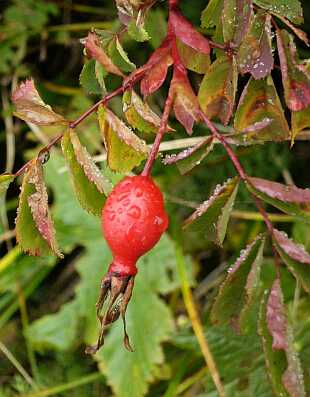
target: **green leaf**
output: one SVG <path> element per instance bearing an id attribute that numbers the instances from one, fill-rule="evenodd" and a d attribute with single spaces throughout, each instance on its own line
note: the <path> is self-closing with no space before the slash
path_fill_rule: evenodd
<path id="1" fill-rule="evenodd" d="M 150 37 L 148 33 L 142 25 L 137 25 L 136 20 L 132 19 L 129 24 L 128 27 L 128 33 L 135 41 L 140 42 L 148 41 L 150 38 Z"/>
<path id="2" fill-rule="evenodd" d="M 33 323 L 28 327 L 25 335 L 34 348 L 38 351 L 53 350 L 65 351 L 70 349 L 78 341 L 76 340 L 77 334 L 77 327 L 79 319 L 78 312 L 78 308 L 76 302 L 71 302 L 62 306 L 62 308 L 58 313 L 44 316 Z"/>
<path id="3" fill-rule="evenodd" d="M 254 241 L 241 251 L 239 258 L 236 261 L 228 270 L 227 276 L 225 280 L 221 285 L 219 291 L 212 308 L 211 319 L 214 323 L 224 324 L 229 323 L 236 327 L 236 319 L 239 323 L 240 317 L 240 312 L 243 317 L 242 321 L 242 325 L 247 327 L 253 324 L 244 322 L 245 318 L 249 320 L 249 315 L 254 304 L 259 295 L 260 281 L 260 270 L 262 262 L 265 238 L 259 234 Z M 258 316 L 255 312 L 254 315 Z"/>
<path id="4" fill-rule="evenodd" d="M 98 80 L 96 76 L 96 62 L 98 62 L 94 59 L 93 59 L 86 61 L 80 74 L 79 80 L 81 85 L 85 90 L 87 93 L 100 95 L 104 93 L 102 86 L 100 85 Z"/>
<path id="5" fill-rule="evenodd" d="M 122 47 L 117 37 L 114 37 L 109 43 L 107 49 L 109 55 L 114 64 L 119 67 L 122 71 L 127 72 L 132 72 L 136 67 L 129 59 L 125 51 Z"/>
<path id="6" fill-rule="evenodd" d="M 192 231 L 198 232 L 203 237 L 221 246 L 224 240 L 230 215 L 238 189 L 239 181 L 237 177 L 229 179 L 222 185 L 217 185 L 213 193 L 209 199 L 200 205 L 194 213 L 184 222 L 183 227 L 185 228 L 190 227 Z"/>
<path id="7" fill-rule="evenodd" d="M 141 163 L 147 156 L 149 152 L 146 143 L 135 135 L 132 130 L 129 129 L 124 122 L 117 118 L 110 110 L 100 106 L 98 110 L 98 114 L 99 124 L 107 152 L 107 161 L 109 166 L 113 171 L 124 172 L 130 171 Z"/>
<path id="8" fill-rule="evenodd" d="M 273 239 L 276 249 L 284 263 L 285 263 L 289 270 L 300 283 L 305 290 L 310 294 L 310 255 L 305 249 L 303 245 L 295 243 L 293 240 L 289 239 L 287 235 L 283 232 L 274 229 Z"/>
<path id="9" fill-rule="evenodd" d="M 237 85 L 237 80 L 238 76 L 236 63 L 234 59 L 232 60 L 225 56 L 222 56 L 213 62 L 207 71 L 201 83 L 198 94 L 198 99 L 202 109 L 209 119 L 217 118 L 221 120 L 222 123 L 226 125 L 229 121 L 232 115 L 234 104 Z"/>
<path id="10" fill-rule="evenodd" d="M 282 76 L 282 81 L 284 88 L 284 94 L 286 103 L 289 109 L 293 111 L 300 111 L 310 106 L 310 76 L 307 72 L 305 66 L 297 61 L 297 52 L 293 36 L 289 34 L 286 30 L 277 30 L 277 44 Z"/>
<path id="11" fill-rule="evenodd" d="M 234 46 L 238 46 L 244 38 L 248 28 L 250 19 L 253 11 L 252 0 L 224 0 L 222 15 L 222 21 L 224 42 L 232 42 Z"/>
<path id="12" fill-rule="evenodd" d="M 90 156 L 84 147 L 83 148 L 74 132 L 69 130 L 64 135 L 62 141 L 62 149 L 70 170 L 71 175 L 77 198 L 83 208 L 89 212 L 96 216 L 100 216 L 106 196 L 105 195 L 111 190 L 111 186 L 107 180 L 103 176 L 100 171 L 93 162 Z"/>
<path id="13" fill-rule="evenodd" d="M 270 292 L 266 292 L 261 304 L 259 319 L 259 333 L 262 339 L 266 364 L 270 381 L 276 395 L 288 397 L 292 397 L 297 396 L 304 397 L 305 393 L 303 381 L 303 376 L 298 356 L 293 344 L 293 339 L 292 330 L 287 318 L 283 300 L 283 296 L 279 278 L 274 283 Z"/>
<path id="14" fill-rule="evenodd" d="M 244 89 L 240 99 L 234 120 L 234 127 L 237 132 L 235 137 L 240 143 L 247 144 L 266 141 L 270 140 L 275 141 L 279 141 L 286 140 L 289 136 L 289 128 L 279 99 L 272 79 L 269 75 L 266 79 L 255 80 L 251 77 L 248 83 Z"/>
<path id="15" fill-rule="evenodd" d="M 188 69 L 197 73 L 201 74 L 205 74 L 210 64 L 210 55 L 200 52 L 189 46 L 177 38 L 177 46 L 179 55 L 184 66 Z"/>
<path id="16" fill-rule="evenodd" d="M 166 165 L 176 164 L 181 174 L 183 175 L 187 173 L 200 164 L 207 155 L 212 151 L 214 146 L 214 142 L 212 137 L 209 137 L 201 142 L 190 148 L 185 149 L 177 154 L 168 155 L 164 158 L 162 162 Z"/>
<path id="17" fill-rule="evenodd" d="M 0 199 L 6 192 L 10 184 L 15 178 L 15 176 L 10 174 L 4 174 L 0 175 Z"/>
<path id="18" fill-rule="evenodd" d="M 259 198 L 286 213 L 289 214 L 306 223 L 310 223 L 310 189 L 301 189 L 295 186 L 288 186 L 275 182 L 259 178 L 249 178 L 249 183 L 246 184 L 247 188 Z"/>
<path id="19" fill-rule="evenodd" d="M 97 61 L 96 60 L 95 67 L 95 75 L 98 82 L 102 90 L 102 94 L 100 95 L 105 95 L 107 91 L 106 88 L 104 79 L 107 75 L 107 72 L 101 64 Z"/>
<path id="20" fill-rule="evenodd" d="M 223 7 L 223 0 L 210 0 L 201 15 L 201 24 L 202 28 L 207 29 L 211 28 L 218 25 Z"/>
<path id="21" fill-rule="evenodd" d="M 258 13 L 252 15 L 249 29 L 240 46 L 237 55 L 238 67 L 241 73 L 244 74 L 248 72 L 256 79 L 260 79 L 265 77 L 270 73 L 273 68 L 274 63 L 271 45 L 271 16 L 259 10 Z"/>
<path id="22" fill-rule="evenodd" d="M 62 256 L 56 242 L 54 226 L 48 208 L 48 200 L 47 191 L 44 183 L 42 166 L 38 160 L 33 160 L 24 176 L 19 199 L 19 204 L 17 212 L 16 225 L 16 236 L 19 244 L 24 252 L 37 256 L 51 253 L 51 251 L 61 258 Z"/>
<path id="23" fill-rule="evenodd" d="M 136 94 L 134 90 L 124 92 L 123 99 L 123 112 L 129 124 L 134 128 L 138 130 L 143 133 L 156 133 L 159 127 L 160 123 L 160 117 L 155 113 L 151 109 L 146 102 L 145 102 Z"/>
<path id="24" fill-rule="evenodd" d="M 273 14 L 277 16 L 279 15 L 285 17 L 295 24 L 299 24 L 303 23 L 303 14 L 301 5 L 299 0 L 254 0 L 254 3 L 260 7 L 261 7 Z"/>
<path id="25" fill-rule="evenodd" d="M 29 79 L 19 85 L 12 95 L 12 100 L 15 106 L 16 110 L 15 115 L 25 121 L 33 123 L 37 125 L 65 125 L 69 122 L 60 115 L 54 112 L 50 106 L 44 103 L 37 90 L 32 79 Z"/>

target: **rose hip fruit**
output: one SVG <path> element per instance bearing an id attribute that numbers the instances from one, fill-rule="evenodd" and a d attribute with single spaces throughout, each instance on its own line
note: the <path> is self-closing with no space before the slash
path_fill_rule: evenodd
<path id="1" fill-rule="evenodd" d="M 125 178 L 115 186 L 107 199 L 102 211 L 102 228 L 103 234 L 112 252 L 113 258 L 106 276 L 102 279 L 100 295 L 97 304 L 97 316 L 101 324 L 101 330 L 97 344 L 86 349 L 86 353 L 95 353 L 104 343 L 103 333 L 106 326 L 115 321 L 121 314 L 124 324 L 124 345 L 128 350 L 132 350 L 126 330 L 125 315 L 127 306 L 131 297 L 135 276 L 137 272 L 136 262 L 140 257 L 151 249 L 158 241 L 168 226 L 168 217 L 165 211 L 162 193 L 149 176 L 139 175 Z M 103 305 L 108 298 L 107 305 L 103 315 L 101 313 Z"/>

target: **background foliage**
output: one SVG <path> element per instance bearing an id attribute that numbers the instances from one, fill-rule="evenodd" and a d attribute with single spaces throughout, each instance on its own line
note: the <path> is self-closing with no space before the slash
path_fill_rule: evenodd
<path id="1" fill-rule="evenodd" d="M 51 158 L 44 167 L 59 246 L 65 254 L 63 261 L 48 255 L 38 258 L 25 256 L 15 244 L 14 224 L 20 180 L 11 185 L 5 203 L 1 202 L 0 247 L 0 348 L 3 358 L 0 363 L 0 395 L 6 397 L 15 395 L 106 396 L 113 394 L 123 397 L 191 395 L 212 397 L 217 395 L 191 327 L 182 299 L 181 288 L 185 281 L 180 270 L 180 261 L 185 260 L 187 272 L 186 279 L 194 288 L 194 297 L 198 305 L 207 339 L 214 355 L 228 396 L 273 396 L 263 357 L 263 349 L 254 329 L 242 336 L 233 333 L 228 325 L 212 325 L 210 321 L 211 304 L 225 275 L 225 271 L 236 259 L 240 250 L 265 228 L 245 189 L 240 187 L 222 250 L 200 238 L 199 232 L 184 231 L 179 240 L 181 223 L 196 204 L 208 198 L 217 183 L 236 174 L 223 150 L 218 147 L 204 161 L 184 178 L 174 166 L 168 167 L 156 162 L 154 176 L 164 192 L 171 221 L 169 232 L 152 252 L 139 261 L 139 275 L 128 313 L 128 329 L 136 352 L 130 354 L 122 348 L 122 325 L 115 323 L 108 333 L 105 346 L 94 359 L 84 355 L 84 346 L 95 341 L 98 329 L 95 313 L 95 305 L 99 283 L 109 264 L 110 254 L 102 238 L 98 220 L 81 208 L 73 192 L 66 165 L 58 149 L 53 149 Z M 10 101 L 11 89 L 19 79 L 32 75 L 44 100 L 68 119 L 73 119 L 91 105 L 104 88 L 109 91 L 119 86 L 119 77 L 108 75 L 103 86 L 89 78 L 88 70 L 97 67 L 92 62 L 85 63 L 80 39 L 93 27 L 106 30 L 117 29 L 118 23 L 115 6 L 111 1 L 88 2 L 16 0 L 5 4 L 2 11 L 2 25 L 0 29 L 0 66 L 2 113 L 0 137 L 1 151 L 1 171 L 16 169 L 33 156 L 59 131 L 53 127 L 39 127 L 13 119 Z M 236 148 L 239 158 L 250 175 L 304 187 L 309 186 L 309 143 L 297 141 L 291 149 L 288 144 L 272 143 Z M 282 273 L 284 298 L 294 325 L 295 345 L 303 365 L 306 390 L 310 391 L 310 347 L 309 297 L 301 292 L 290 273 L 284 267 Z M 128 62 L 117 51 L 117 42 L 109 49 L 123 71 L 131 71 L 130 61 L 140 66 L 165 35 L 166 4 L 162 3 L 151 12 L 145 27 L 151 38 L 148 42 L 138 43 L 127 37 L 123 43 L 129 57 Z M 309 226 L 298 222 L 292 217 L 275 212 L 274 219 L 278 228 L 286 231 L 310 250 Z M 79 127 L 81 140 L 93 155 L 102 159 L 102 144 L 96 120 L 92 116 Z M 261 266 L 263 287 L 270 287 L 274 276 L 271 247 L 267 245 Z M 182 1 L 182 11 L 198 28 L 205 1 L 196 0 L 194 8 L 190 2 Z M 116 182 L 122 175 L 110 173 L 104 161 L 99 161 L 101 169 Z M 309 50 L 298 40 L 298 50 L 302 58 L 310 58 Z M 162 108 L 164 98 L 160 93 L 151 102 L 154 109 Z M 310 5 L 303 4 L 305 20 L 304 31 L 309 27 Z M 174 138 L 185 138 L 184 131 L 173 121 Z M 121 114 L 122 104 L 119 98 L 112 101 L 111 107 L 115 113 Z M 204 135 L 204 127 L 195 127 L 195 134 Z M 184 252 L 185 258 L 177 254 L 177 248 L 181 244 Z M 281 80 L 275 71 L 277 89 Z M 77 86 L 80 77 L 84 89 Z M 265 325 L 261 318 L 261 333 Z M 146 136 L 147 141 L 152 141 L 152 136 Z"/>

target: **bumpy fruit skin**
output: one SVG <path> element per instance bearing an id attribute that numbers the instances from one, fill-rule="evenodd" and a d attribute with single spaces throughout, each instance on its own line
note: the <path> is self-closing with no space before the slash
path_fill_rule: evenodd
<path id="1" fill-rule="evenodd" d="M 126 177 L 116 185 L 108 197 L 102 212 L 102 228 L 104 236 L 113 254 L 113 261 L 109 269 L 109 273 L 114 273 L 123 276 L 135 275 L 137 272 L 136 263 L 137 259 L 148 251 L 157 243 L 161 236 L 168 226 L 168 217 L 165 211 L 164 205 L 163 196 L 160 190 L 149 176 L 139 176 Z"/>

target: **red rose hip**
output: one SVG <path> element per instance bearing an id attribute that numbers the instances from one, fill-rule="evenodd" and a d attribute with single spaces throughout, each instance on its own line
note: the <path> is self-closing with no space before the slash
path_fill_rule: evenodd
<path id="1" fill-rule="evenodd" d="M 158 241 L 168 225 L 168 218 L 164 208 L 163 196 L 161 192 L 150 177 L 138 175 L 140 176 L 127 177 L 118 184 L 115 187 L 109 196 L 102 211 L 102 227 L 104 236 L 111 249 L 113 256 L 113 261 L 110 267 L 109 271 L 114 272 L 120 275 L 135 275 L 137 271 L 135 264 L 138 258 L 151 249 Z"/>
<path id="2" fill-rule="evenodd" d="M 136 261 L 156 244 L 168 226 L 168 217 L 165 211 L 162 193 L 149 176 L 139 175 L 125 178 L 115 186 L 107 199 L 102 211 L 102 228 L 103 234 L 112 252 L 113 258 L 106 276 L 102 279 L 100 294 L 97 304 L 97 316 L 101 325 L 101 329 L 97 344 L 87 347 L 86 352 L 93 354 L 104 344 L 103 334 L 106 326 L 117 320 L 121 314 L 124 325 L 124 345 L 128 350 L 132 350 L 126 330 L 125 314 L 127 306 L 131 297 L 134 284 L 134 278 L 137 272 Z M 106 300 L 107 302 L 103 315 L 101 311 Z"/>

